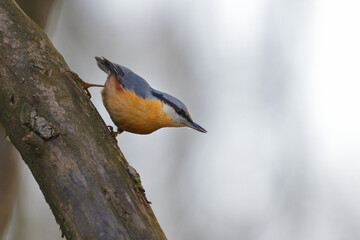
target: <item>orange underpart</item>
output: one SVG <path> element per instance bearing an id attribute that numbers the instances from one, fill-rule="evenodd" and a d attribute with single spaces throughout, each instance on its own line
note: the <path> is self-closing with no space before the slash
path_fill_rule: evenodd
<path id="1" fill-rule="evenodd" d="M 148 134 L 160 128 L 174 126 L 173 122 L 163 110 L 163 103 L 156 99 L 145 99 L 136 95 L 135 93 L 122 88 L 114 76 L 109 76 L 102 94 L 103 100 L 105 107 L 109 113 L 112 120 L 119 129 L 130 132 L 141 134 Z"/>
<path id="2" fill-rule="evenodd" d="M 121 85 L 117 80 L 115 76 L 113 75 L 109 76 L 110 79 L 111 77 L 111 81 L 114 86 L 115 87 L 117 91 L 123 91 L 124 89 Z"/>

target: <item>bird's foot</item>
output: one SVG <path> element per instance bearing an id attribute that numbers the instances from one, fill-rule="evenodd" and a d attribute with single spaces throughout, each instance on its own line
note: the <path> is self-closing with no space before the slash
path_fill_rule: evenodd
<path id="1" fill-rule="evenodd" d="M 75 80 L 79 83 L 80 83 L 80 84 L 86 92 L 89 97 L 90 98 L 91 98 L 91 94 L 88 89 L 88 88 L 93 87 L 104 87 L 104 85 L 90 84 L 82 80 L 76 73 L 71 71 L 66 71 L 70 73 L 71 73 Z"/>
<path id="2" fill-rule="evenodd" d="M 116 136 L 120 134 L 125 130 L 121 130 L 118 128 L 116 132 L 114 130 L 112 126 L 107 126 L 112 136 L 115 138 L 118 137 Z"/>

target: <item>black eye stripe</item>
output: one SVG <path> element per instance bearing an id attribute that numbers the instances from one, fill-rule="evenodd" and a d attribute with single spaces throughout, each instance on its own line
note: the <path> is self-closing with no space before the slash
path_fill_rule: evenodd
<path id="1" fill-rule="evenodd" d="M 175 111 L 177 113 L 184 118 L 190 122 L 192 122 L 192 121 L 187 113 L 182 109 L 177 106 L 177 105 L 165 98 L 164 98 L 162 94 L 158 94 L 158 93 L 152 91 L 152 94 L 159 99 L 173 108 Z"/>

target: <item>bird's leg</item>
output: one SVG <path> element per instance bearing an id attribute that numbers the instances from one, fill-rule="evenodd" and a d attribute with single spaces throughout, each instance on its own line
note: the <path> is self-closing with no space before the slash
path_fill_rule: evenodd
<path id="1" fill-rule="evenodd" d="M 80 83 L 80 84 L 84 89 L 89 97 L 91 98 L 91 94 L 88 89 L 88 88 L 93 87 L 104 87 L 104 85 L 90 84 L 82 80 L 76 73 L 71 71 L 66 71 L 69 72 L 70 72 L 73 76 L 76 81 Z"/>
<path id="2" fill-rule="evenodd" d="M 124 130 L 120 130 L 119 127 L 116 132 L 114 131 L 112 126 L 107 126 L 112 136 L 116 138 L 117 136 L 117 135 L 121 134 Z"/>
<path id="3" fill-rule="evenodd" d="M 116 136 L 122 133 L 123 132 L 125 131 L 118 128 L 117 129 Z"/>

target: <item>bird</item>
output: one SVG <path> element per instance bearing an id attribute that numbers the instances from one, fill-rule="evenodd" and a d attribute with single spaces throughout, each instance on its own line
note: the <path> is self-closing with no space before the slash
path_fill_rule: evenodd
<path id="1" fill-rule="evenodd" d="M 149 134 L 161 128 L 168 127 L 188 127 L 203 133 L 208 132 L 202 127 L 193 121 L 192 117 L 188 109 L 183 102 L 171 95 L 152 88 L 147 81 L 129 69 L 125 67 L 109 61 L 104 57 L 95 57 L 98 67 L 105 72 L 108 76 L 102 92 L 101 91 L 103 103 L 113 122 L 118 128 L 115 136 L 124 131 L 137 134 Z M 93 86 L 101 86 L 103 85 L 87 84 L 85 88 Z"/>

